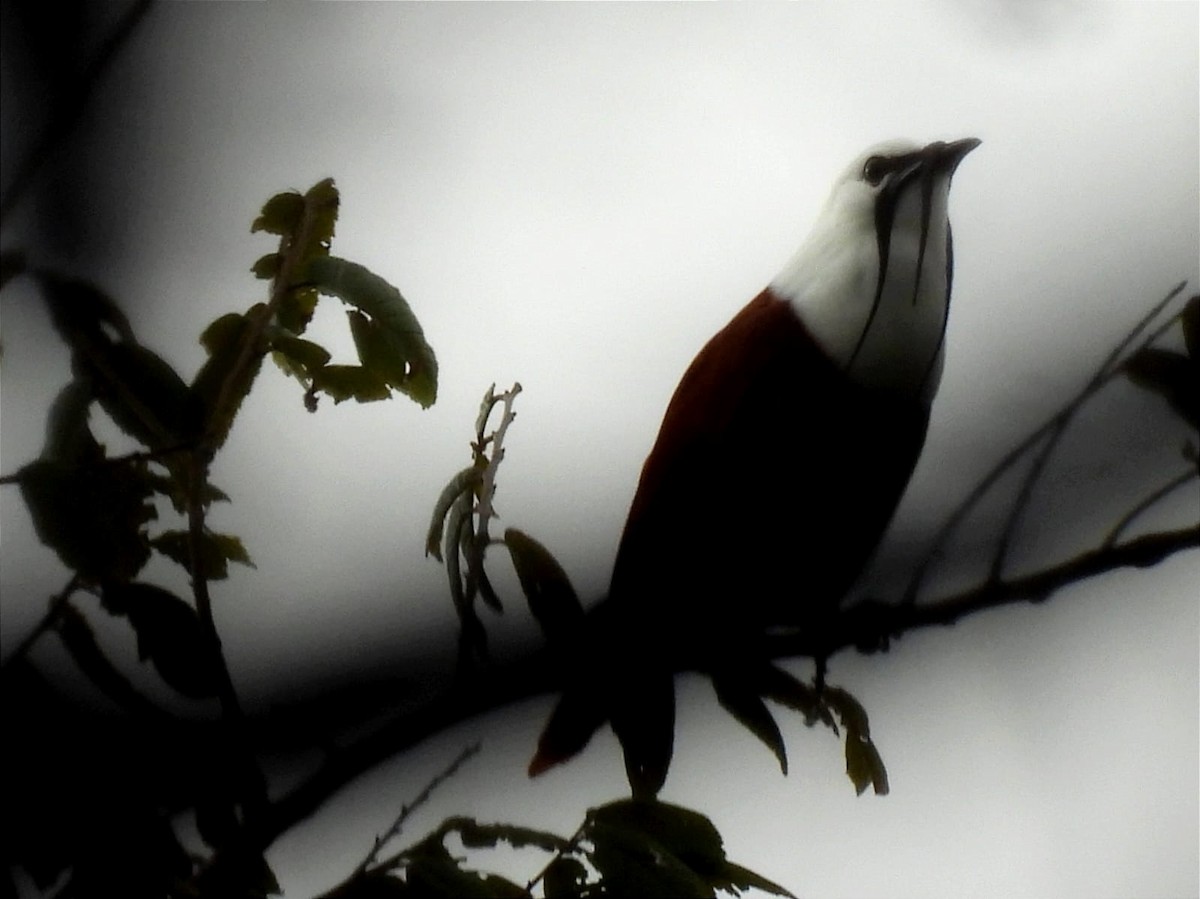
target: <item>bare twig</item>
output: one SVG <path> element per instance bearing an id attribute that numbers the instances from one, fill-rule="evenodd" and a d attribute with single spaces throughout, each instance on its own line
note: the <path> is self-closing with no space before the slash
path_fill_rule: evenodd
<path id="1" fill-rule="evenodd" d="M 1105 549 L 1115 545 L 1122 534 L 1135 520 L 1172 492 L 1192 480 L 1200 477 L 1200 473 L 1195 466 L 1191 466 L 1161 486 L 1146 497 L 1126 513 L 1111 530 L 1102 545 Z"/>
<path id="2" fill-rule="evenodd" d="M 383 835 L 376 838 L 369 853 L 356 867 L 348 879 L 352 880 L 361 875 L 373 866 L 383 869 L 394 867 L 400 856 L 395 856 L 377 864 L 378 855 L 383 846 L 401 833 L 404 824 L 413 812 L 426 803 L 434 791 L 443 783 L 456 774 L 465 762 L 481 751 L 481 743 L 477 742 L 464 748 L 454 760 L 442 771 L 431 779 L 411 803 L 403 804 L 397 818 Z"/>
<path id="3" fill-rule="evenodd" d="M 1058 414 L 1046 440 L 1034 458 L 1011 509 L 996 548 L 989 574 L 991 581 L 998 581 L 1002 576 L 1004 567 L 1009 555 L 1012 540 L 1023 518 L 1034 489 L 1050 458 L 1073 419 L 1088 399 L 1120 372 L 1122 355 L 1183 289 L 1187 282 L 1181 282 L 1152 308 L 1113 349 L 1081 392 Z M 1181 311 L 1166 321 L 1143 341 L 1142 347 L 1149 345 L 1180 317 Z"/>
<path id="4" fill-rule="evenodd" d="M 823 642 L 816 644 L 805 634 L 785 634 L 769 642 L 772 656 L 812 655 L 826 645 L 836 651 L 853 647 L 867 653 L 885 648 L 891 638 L 925 627 L 953 624 L 972 614 L 1006 605 L 1043 601 L 1065 586 L 1125 567 L 1150 567 L 1179 552 L 1200 547 L 1200 524 L 1176 530 L 1153 533 L 1117 545 L 1101 546 L 1039 571 L 1010 580 L 988 581 L 966 590 L 929 603 L 896 605 L 866 600 L 844 611 Z"/>
<path id="5" fill-rule="evenodd" d="M 566 843 L 559 848 L 541 869 L 526 885 L 526 893 L 531 895 L 534 888 L 542 881 L 553 864 L 569 853 L 575 851 L 590 821 L 590 811 L 579 827 Z"/>
<path id="6" fill-rule="evenodd" d="M 993 580 L 999 580 L 1011 537 L 1036 479 L 1066 426 L 1076 413 L 1080 406 L 1119 372 L 1118 361 L 1128 348 L 1182 291 L 1187 281 L 1178 284 L 1138 322 L 1110 353 L 1083 389 L 1064 406 L 1005 455 L 972 490 L 947 519 L 935 536 L 928 552 L 913 572 L 903 598 L 905 604 L 914 604 L 932 565 L 940 556 L 948 537 L 956 531 L 968 514 L 991 489 L 1002 476 L 1043 441 L 1047 443 L 1022 485 L 1021 492 L 1011 511 L 989 573 Z M 1177 315 L 1167 320 L 1146 339 L 1145 343 L 1152 342 L 1177 320 Z"/>

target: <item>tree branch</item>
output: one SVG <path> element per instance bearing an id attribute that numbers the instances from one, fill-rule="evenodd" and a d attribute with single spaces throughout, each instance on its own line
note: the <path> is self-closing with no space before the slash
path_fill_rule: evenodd
<path id="1" fill-rule="evenodd" d="M 1200 547 L 1200 524 L 1178 530 L 1153 533 L 1113 546 L 1105 546 L 1084 552 L 1058 564 L 1021 577 L 997 581 L 988 580 L 967 590 L 927 603 L 897 605 L 869 599 L 846 609 L 821 641 L 814 641 L 811 636 L 797 633 L 778 636 L 769 641 L 771 656 L 813 656 L 824 650 L 833 653 L 849 648 L 868 653 L 886 649 L 890 640 L 911 631 L 926 627 L 951 625 L 972 614 L 1011 604 L 1046 601 L 1053 593 L 1071 584 L 1126 567 L 1146 568 L 1157 564 L 1175 553 Z"/>
<path id="2" fill-rule="evenodd" d="M 919 628 L 953 624 L 970 615 L 1009 604 L 1043 601 L 1065 586 L 1124 567 L 1151 567 L 1178 552 L 1200 547 L 1200 525 L 1177 530 L 1151 534 L 1121 544 L 1089 551 L 1048 568 L 1006 581 L 985 583 L 934 602 L 915 605 L 866 601 L 845 610 L 820 641 L 802 633 L 773 636 L 766 644 L 772 658 L 803 657 L 817 658 L 852 648 L 867 654 L 885 649 L 890 640 Z M 263 847 L 314 813 L 324 802 L 370 768 L 467 719 L 557 690 L 556 670 L 542 648 L 517 661 L 482 672 L 472 683 L 456 685 L 416 710 L 399 714 L 376 732 L 347 747 L 333 751 L 316 772 L 274 803 L 251 837 Z"/>

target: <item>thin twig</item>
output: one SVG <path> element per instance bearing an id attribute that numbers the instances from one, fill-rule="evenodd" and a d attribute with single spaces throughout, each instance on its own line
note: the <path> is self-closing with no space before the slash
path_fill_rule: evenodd
<path id="1" fill-rule="evenodd" d="M 464 748 L 454 760 L 442 771 L 431 779 L 411 803 L 403 804 L 399 815 L 383 835 L 376 837 L 372 848 L 365 858 L 358 864 L 347 880 L 353 880 L 363 874 L 377 862 L 379 852 L 386 843 L 399 836 L 407 819 L 418 809 L 427 802 L 435 790 L 443 783 L 456 774 L 465 762 L 480 752 L 482 743 L 477 742 Z M 377 865 L 382 868 L 388 868 L 393 866 L 391 858 Z"/>
<path id="2" fill-rule="evenodd" d="M 1044 601 L 1065 586 L 1126 567 L 1148 568 L 1176 553 L 1200 547 L 1200 528 L 1199 524 L 1177 530 L 1152 533 L 1118 544 L 1086 551 L 1050 567 L 1010 580 L 988 581 L 932 602 L 910 605 L 865 601 L 843 611 L 824 642 L 817 643 L 807 634 L 791 633 L 769 638 L 769 652 L 774 657 L 814 655 L 828 645 L 834 652 L 854 647 L 866 653 L 886 648 L 890 639 L 921 628 L 954 624 L 972 614 L 1006 605 Z"/>
<path id="3" fill-rule="evenodd" d="M 205 518 L 209 451 L 197 448 L 189 455 L 186 470 L 186 497 L 190 570 L 195 606 L 214 660 L 217 677 L 217 691 L 222 711 L 222 721 L 228 731 L 229 738 L 243 765 L 239 770 L 238 797 L 243 802 L 244 818 L 252 819 L 265 813 L 268 806 L 266 779 L 258 764 L 242 707 L 223 651 L 221 638 L 215 620 L 205 567 L 204 539 L 207 532 Z"/>
<path id="4" fill-rule="evenodd" d="M 1121 371 L 1121 356 L 1171 301 L 1186 287 L 1186 282 L 1180 282 L 1160 303 L 1156 304 L 1112 350 L 1080 393 L 1061 411 L 1046 441 L 1037 453 L 1018 492 L 998 542 L 989 573 L 989 580 L 998 581 L 1002 576 L 1004 567 L 1009 555 L 1012 541 L 1024 516 L 1034 489 L 1051 457 L 1071 422 L 1087 400 Z M 1181 316 L 1181 311 L 1170 318 L 1144 340 L 1139 350 L 1152 343 Z"/>
<path id="5" fill-rule="evenodd" d="M 535 886 L 543 880 L 552 865 L 569 853 L 575 851 L 588 825 L 590 817 L 590 812 L 569 840 L 557 850 L 551 858 L 533 878 L 526 883 L 526 893 L 531 895 Z"/>
<path id="6" fill-rule="evenodd" d="M 1111 530 L 1102 545 L 1105 549 L 1115 545 L 1122 534 L 1134 521 L 1157 503 L 1175 490 L 1194 479 L 1200 478 L 1200 471 L 1195 466 L 1191 466 L 1150 494 L 1136 505 L 1123 516 Z"/>
<path id="7" fill-rule="evenodd" d="M 1000 478 L 1033 448 L 1057 430 L 1065 420 L 1069 420 L 1081 404 L 1104 385 L 1118 370 L 1115 363 L 1129 346 L 1161 312 L 1186 286 L 1186 281 L 1178 284 L 1144 316 L 1108 356 L 1097 372 L 1080 393 L 1012 449 L 985 475 L 947 519 L 934 537 L 929 550 L 912 574 L 903 597 L 903 604 L 910 605 L 914 603 L 934 561 L 940 558 L 944 546 L 950 535 L 956 531 L 967 515 L 990 490 Z M 1174 316 L 1147 339 L 1153 341 L 1175 321 Z M 993 562 L 993 577 L 998 574 L 998 566 Z"/>
<path id="8" fill-rule="evenodd" d="M 479 547 L 485 547 L 490 540 L 489 529 L 490 520 L 495 516 L 494 503 L 496 474 L 505 454 L 503 443 L 508 427 L 516 417 L 512 407 L 516 397 L 522 390 L 520 383 L 514 383 L 509 390 L 495 397 L 495 400 L 503 404 L 502 418 L 495 431 L 486 438 L 491 447 L 491 455 L 482 476 L 476 509 L 477 523 L 475 544 Z M 484 442 L 483 433 L 479 433 L 480 443 Z"/>

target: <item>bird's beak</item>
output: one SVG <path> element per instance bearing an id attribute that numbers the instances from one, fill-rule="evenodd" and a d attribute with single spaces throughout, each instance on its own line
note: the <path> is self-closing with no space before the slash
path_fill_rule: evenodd
<path id="1" fill-rule="evenodd" d="M 982 143 L 979 139 L 971 137 L 948 143 L 939 141 L 932 143 L 919 152 L 931 169 L 943 171 L 952 174 L 964 157 Z"/>

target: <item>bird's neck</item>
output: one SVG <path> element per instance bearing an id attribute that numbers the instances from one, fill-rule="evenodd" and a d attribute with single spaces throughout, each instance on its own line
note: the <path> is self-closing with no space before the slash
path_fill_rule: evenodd
<path id="1" fill-rule="evenodd" d="M 888 243 L 885 275 L 880 279 L 880 245 L 871 221 L 822 220 L 770 287 L 773 294 L 789 303 L 828 356 L 853 380 L 864 386 L 931 403 L 941 377 L 943 338 L 949 301 L 947 191 L 935 189 L 923 247 L 919 210 L 913 206 L 920 199 L 910 194 L 899 203 Z"/>

